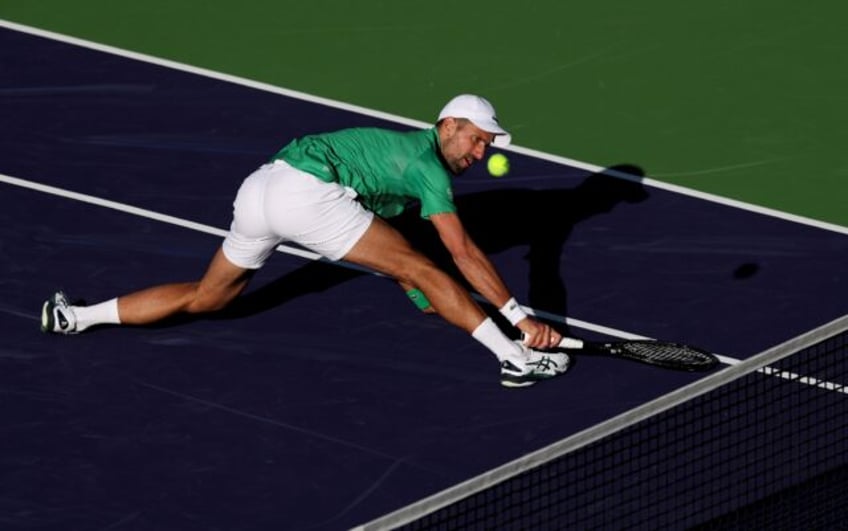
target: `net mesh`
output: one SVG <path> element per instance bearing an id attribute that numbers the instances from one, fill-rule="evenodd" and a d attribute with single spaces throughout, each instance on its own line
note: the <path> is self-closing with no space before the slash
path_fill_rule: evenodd
<path id="1" fill-rule="evenodd" d="M 842 526 L 841 513 L 847 500 L 845 484 L 848 467 L 848 413 L 846 335 L 845 330 L 755 371 L 594 442 L 511 477 L 404 524 L 401 529 L 616 529 L 701 528 L 706 529 L 797 528 L 828 528 Z"/>

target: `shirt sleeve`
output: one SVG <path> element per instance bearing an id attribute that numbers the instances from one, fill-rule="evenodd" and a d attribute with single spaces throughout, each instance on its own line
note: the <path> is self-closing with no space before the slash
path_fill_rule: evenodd
<path id="1" fill-rule="evenodd" d="M 444 171 L 434 171 L 430 171 L 422 174 L 419 179 L 419 198 L 421 202 L 421 217 L 428 220 L 431 215 L 445 213 L 455 213 L 457 210 L 453 198 L 453 193 L 450 178 Z"/>

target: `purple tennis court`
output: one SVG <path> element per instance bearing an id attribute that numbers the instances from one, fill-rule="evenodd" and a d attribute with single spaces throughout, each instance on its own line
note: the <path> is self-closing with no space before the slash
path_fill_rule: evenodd
<path id="1" fill-rule="evenodd" d="M 0 84 L 3 127 L 0 131 L 0 310 L 3 314 L 0 376 L 3 526 L 15 529 L 342 529 L 361 524 L 570 436 L 704 377 L 625 362 L 581 355 L 568 375 L 526 390 L 508 391 L 499 386 L 497 363 L 476 343 L 438 318 L 421 315 L 391 280 L 290 253 L 278 252 L 235 306 L 214 316 L 137 328 L 105 328 L 72 337 L 45 336 L 38 331 L 39 304 L 56 288 L 92 303 L 156 283 L 197 279 L 219 245 L 239 182 L 293 137 L 354 126 L 410 127 L 353 111 L 3 29 L 0 56 L 7 72 Z M 569 316 L 559 326 L 582 338 L 607 337 L 619 332 L 696 344 L 720 354 L 727 363 L 747 358 L 848 313 L 844 267 L 848 237 L 842 233 L 584 169 L 520 152 L 509 153 L 513 171 L 504 179 L 491 179 L 479 167 L 454 183 L 460 215 L 520 301 L 549 316 Z M 413 242 L 443 262 L 434 234 L 413 211 L 394 222 L 405 230 L 419 231 Z M 651 174 L 636 161 L 623 161 L 615 169 L 635 176 Z"/>

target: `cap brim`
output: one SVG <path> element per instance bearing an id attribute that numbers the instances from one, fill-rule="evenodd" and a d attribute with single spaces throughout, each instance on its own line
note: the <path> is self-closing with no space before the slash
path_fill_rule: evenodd
<path id="1" fill-rule="evenodd" d="M 493 139 L 492 144 L 497 147 L 504 147 L 508 146 L 511 142 L 511 135 L 508 133 L 502 133 L 500 134 L 496 134 L 495 138 Z"/>
<path id="2" fill-rule="evenodd" d="M 479 120 L 471 119 L 472 123 L 484 131 L 496 135 L 492 143 L 494 146 L 503 147 L 509 145 L 511 142 L 511 135 L 496 122 L 492 120 Z"/>

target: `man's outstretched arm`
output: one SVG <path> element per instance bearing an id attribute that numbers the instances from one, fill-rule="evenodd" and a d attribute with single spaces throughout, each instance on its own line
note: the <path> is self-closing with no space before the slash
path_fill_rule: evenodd
<path id="1" fill-rule="evenodd" d="M 527 346 L 538 348 L 548 348 L 557 346 L 562 336 L 549 326 L 523 314 L 517 305 L 501 277 L 489 259 L 476 244 L 465 229 L 458 215 L 454 213 L 433 214 L 430 218 L 442 241 L 462 274 L 478 293 L 495 306 L 518 328 L 525 334 Z"/>

